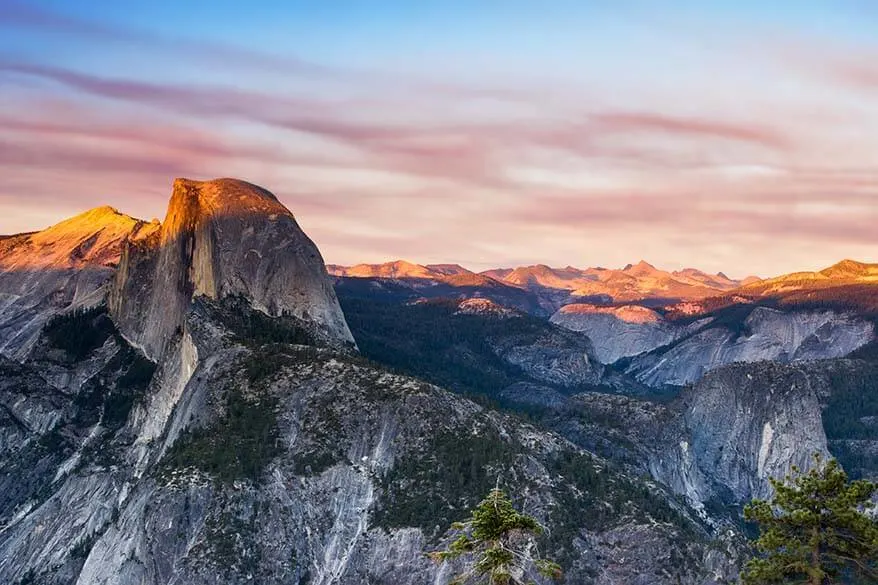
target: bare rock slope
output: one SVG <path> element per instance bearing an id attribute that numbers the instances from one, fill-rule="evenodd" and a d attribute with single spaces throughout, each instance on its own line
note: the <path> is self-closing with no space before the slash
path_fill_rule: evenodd
<path id="1" fill-rule="evenodd" d="M 0 238 L 0 353 L 21 360 L 29 354 L 44 324 L 56 314 L 73 309 L 93 306 L 102 302 L 107 281 L 111 278 L 125 242 L 143 240 L 158 230 L 157 222 L 149 223 L 127 216 L 110 207 L 99 207 L 66 220 L 43 231 Z"/>
<path id="2" fill-rule="evenodd" d="M 727 307 L 719 312 L 683 320 L 672 320 L 651 309 L 634 305 L 614 307 L 575 304 L 563 307 L 551 317 L 551 321 L 563 327 L 583 333 L 591 339 L 597 357 L 605 364 L 627 358 L 626 372 L 641 382 L 653 387 L 680 386 L 696 382 L 713 369 L 732 363 L 769 360 L 786 363 L 843 357 L 875 339 L 875 324 L 858 314 L 830 309 L 782 309 L 744 304 Z"/>

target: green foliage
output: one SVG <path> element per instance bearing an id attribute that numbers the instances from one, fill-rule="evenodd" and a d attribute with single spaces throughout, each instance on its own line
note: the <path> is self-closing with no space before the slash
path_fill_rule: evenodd
<path id="1" fill-rule="evenodd" d="M 317 475 L 339 462 L 342 458 L 338 454 L 328 450 L 317 450 L 295 455 L 293 459 L 294 465 L 294 472 L 298 475 Z"/>
<path id="2" fill-rule="evenodd" d="M 41 436 L 38 443 L 41 453 L 48 454 L 59 454 L 66 455 L 74 448 L 70 440 L 63 435 L 57 426 L 47 433 Z"/>
<path id="3" fill-rule="evenodd" d="M 811 286 L 806 286 L 798 290 L 793 290 L 779 295 L 779 303 L 782 308 L 813 309 L 830 309 L 843 312 L 855 312 L 864 316 L 874 318 L 878 317 L 878 298 L 873 284 L 852 284 L 841 286 L 836 286 L 820 289 L 814 289 L 812 280 Z"/>
<path id="4" fill-rule="evenodd" d="M 142 399 L 156 369 L 156 365 L 119 338 L 120 348 L 99 374 L 88 380 L 74 400 L 77 410 L 75 421 L 79 426 L 91 426 L 99 421 L 106 429 L 117 430 L 124 425 L 134 405 Z M 113 376 L 118 376 L 114 383 Z"/>
<path id="5" fill-rule="evenodd" d="M 309 324 L 290 315 L 284 315 L 273 317 L 252 308 L 248 300 L 243 297 L 226 297 L 222 302 L 220 311 L 216 316 L 238 339 L 241 343 L 251 346 L 256 346 L 275 343 L 280 344 L 315 345 L 317 340 L 315 332 Z"/>
<path id="6" fill-rule="evenodd" d="M 49 346 L 64 350 L 73 360 L 80 361 L 106 343 L 110 337 L 115 337 L 119 349 L 99 373 L 88 380 L 74 399 L 77 410 L 74 422 L 82 426 L 90 426 L 100 421 L 105 428 L 116 430 L 124 425 L 133 406 L 143 396 L 156 368 L 155 364 L 129 345 L 120 335 L 103 306 L 90 309 L 76 311 L 54 317 L 42 331 Z"/>
<path id="7" fill-rule="evenodd" d="M 545 545 L 565 566 L 572 562 L 571 545 L 574 539 L 579 537 L 582 529 L 602 532 L 627 518 L 634 518 L 645 522 L 654 521 L 675 526 L 688 540 L 693 541 L 700 538 L 695 525 L 674 508 L 660 495 L 655 493 L 646 485 L 629 479 L 605 465 L 599 466 L 588 454 L 566 451 L 559 454 L 549 468 L 567 481 L 553 491 L 557 504 L 550 516 L 551 531 L 545 536 Z"/>
<path id="8" fill-rule="evenodd" d="M 117 386 L 122 389 L 141 389 L 146 387 L 152 379 L 156 369 L 156 364 L 151 361 L 138 352 L 132 351 L 133 355 L 129 358 L 127 368 L 124 373 L 117 381 Z"/>
<path id="9" fill-rule="evenodd" d="M 830 372 L 830 387 L 832 391 L 823 414 L 824 427 L 829 439 L 874 439 L 876 434 L 876 428 L 862 422 L 863 417 L 878 416 L 878 363 L 869 363 L 861 362 L 852 367 L 839 368 Z"/>
<path id="10" fill-rule="evenodd" d="M 515 382 L 528 378 L 520 369 L 505 362 L 496 355 L 491 339 L 499 337 L 525 336 L 536 339 L 550 327 L 545 321 L 524 315 L 515 318 L 501 319 L 476 315 L 455 315 L 457 302 L 436 300 L 409 305 L 356 298 L 339 298 L 349 326 L 363 355 L 370 359 L 460 393 L 471 393 L 496 398 L 500 390 Z"/>
<path id="11" fill-rule="evenodd" d="M 755 545 L 760 556 L 749 561 L 742 576 L 745 585 L 783 583 L 807 583 L 814 585 L 837 583 L 841 579 L 851 582 L 878 583 L 878 524 L 862 512 L 873 506 L 871 499 L 878 486 L 865 480 L 850 481 L 835 459 L 825 463 L 815 454 L 815 467 L 806 474 L 796 469 L 782 481 L 771 479 L 775 494 L 771 501 L 755 500 L 745 508 L 745 519 L 759 524 L 761 534 Z"/>
<path id="12" fill-rule="evenodd" d="M 204 522 L 203 529 L 204 543 L 207 547 L 208 557 L 228 574 L 248 575 L 255 583 L 261 582 L 258 573 L 263 561 L 263 549 L 258 540 L 259 528 L 268 520 L 263 516 L 268 506 L 262 507 L 257 500 L 252 506 L 229 497 L 227 493 L 219 492 L 211 503 L 211 508 Z"/>
<path id="13" fill-rule="evenodd" d="M 51 347 L 64 350 L 75 360 L 80 360 L 102 345 L 109 337 L 115 333 L 115 327 L 107 315 L 104 307 L 96 307 L 91 309 L 79 310 L 56 316 L 49 321 L 42 332 Z"/>
<path id="14" fill-rule="evenodd" d="M 222 415 L 209 426 L 192 430 L 178 440 L 165 457 L 166 466 L 179 468 L 194 467 L 211 475 L 220 482 L 227 484 L 240 479 L 258 480 L 264 468 L 281 450 L 278 444 L 277 417 L 277 399 L 266 395 L 256 396 L 245 395 L 241 390 L 232 390 L 226 396 Z"/>
<path id="15" fill-rule="evenodd" d="M 35 570 L 31 568 L 26 572 L 24 574 L 19 580 L 14 582 L 14 585 L 37 585 L 37 578 Z"/>
<path id="16" fill-rule="evenodd" d="M 383 490 L 372 519 L 374 525 L 386 528 L 417 527 L 435 539 L 445 533 L 460 510 L 471 508 L 483 494 L 495 487 L 498 476 L 513 468 L 522 446 L 504 440 L 496 431 L 484 430 L 477 434 L 438 433 L 418 452 L 401 458 L 383 480 Z M 566 451 L 561 453 L 550 463 L 549 470 L 561 479 L 552 492 L 557 504 L 550 512 L 549 525 L 551 529 L 541 536 L 541 542 L 566 568 L 575 558 L 573 543 L 583 529 L 602 531 L 632 517 L 644 522 L 656 521 L 674 526 L 688 541 L 702 537 L 696 526 L 646 485 L 628 478 L 606 466 L 599 466 L 588 454 Z M 504 487 L 513 491 L 522 489 L 524 485 L 507 483 Z"/>
<path id="17" fill-rule="evenodd" d="M 77 542 L 70 553 L 71 558 L 85 559 L 91 551 L 97 538 L 95 535 L 87 535 Z"/>
<path id="18" fill-rule="evenodd" d="M 540 558 L 536 545 L 536 538 L 544 531 L 535 519 L 517 511 L 506 493 L 496 487 L 474 509 L 470 518 L 452 526 L 463 533 L 448 548 L 429 554 L 434 561 L 443 562 L 465 556 L 471 560 L 466 570 L 454 578 L 451 583 L 455 585 L 475 584 L 486 585 L 514 585 L 532 583 L 526 578 L 529 572 L 536 572 L 544 576 L 556 579 L 561 577 L 560 566 L 549 560 Z"/>
<path id="19" fill-rule="evenodd" d="M 244 371 L 246 372 L 248 380 L 251 384 L 264 381 L 270 378 L 279 372 L 284 367 L 291 364 L 295 361 L 293 357 L 287 354 L 275 345 L 269 345 L 258 349 L 254 349 L 243 361 Z"/>
<path id="20" fill-rule="evenodd" d="M 387 528 L 420 527 L 426 534 L 436 536 L 445 532 L 461 509 L 468 509 L 496 484 L 497 474 L 511 466 L 521 446 L 506 442 L 495 430 L 484 430 L 480 433 L 460 435 L 447 432 L 432 437 L 421 453 L 407 455 L 399 460 L 383 479 L 383 492 L 373 519 L 375 524 Z"/>
<path id="21" fill-rule="evenodd" d="M 104 394 L 103 417 L 102 422 L 107 428 L 114 429 L 122 427 L 127 420 L 131 410 L 138 401 L 142 399 L 151 380 L 156 370 L 156 365 L 141 354 L 126 344 L 117 355 L 118 361 L 114 361 L 113 365 L 119 363 L 123 372 L 109 392 Z"/>
<path id="22" fill-rule="evenodd" d="M 858 448 L 858 441 L 873 441 L 878 433 L 878 363 L 858 361 L 831 371 L 829 375 L 829 384 L 832 392 L 826 400 L 822 418 L 830 449 L 832 453 L 853 478 L 858 478 L 878 472 L 878 455 L 868 449 Z"/>

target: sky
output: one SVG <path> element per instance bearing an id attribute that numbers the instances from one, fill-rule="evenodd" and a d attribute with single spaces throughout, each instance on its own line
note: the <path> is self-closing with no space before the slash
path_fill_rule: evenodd
<path id="1" fill-rule="evenodd" d="M 40 229 L 89 208 L 107 204 L 145 220 L 164 216 L 173 178 L 239 177 L 267 188 L 291 209 L 329 263 L 379 262 L 399 258 L 422 263 L 456 262 L 473 269 L 534 264 L 617 267 L 643 259 L 668 270 L 691 266 L 741 277 L 822 268 L 844 258 L 878 262 L 878 4 L 870 0 L 728 1 L 444 0 L 398 1 L 127 1 L 0 0 L 0 234 Z"/>

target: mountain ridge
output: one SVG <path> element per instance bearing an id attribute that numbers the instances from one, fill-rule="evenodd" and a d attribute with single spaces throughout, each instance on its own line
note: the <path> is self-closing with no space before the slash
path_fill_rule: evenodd
<path id="1" fill-rule="evenodd" d="M 569 291 L 572 297 L 589 297 L 608 295 L 610 302 L 635 302 L 655 298 L 665 298 L 671 301 L 696 301 L 727 294 L 766 294 L 808 286 L 829 287 L 845 284 L 867 284 L 878 283 L 878 264 L 845 259 L 820 270 L 794 272 L 766 278 L 750 276 L 740 279 L 729 278 L 723 271 L 713 274 L 692 267 L 671 271 L 662 270 L 644 260 L 616 269 L 601 267 L 578 268 L 570 266 L 555 268 L 545 264 L 490 269 L 476 272 L 457 264 L 418 264 L 404 260 L 348 266 L 334 264 L 326 265 L 330 274 L 339 277 L 418 279 L 448 282 L 450 276 L 483 276 L 495 281 L 519 288 L 542 288 Z"/>
<path id="2" fill-rule="evenodd" d="M 611 269 L 596 267 L 581 269 L 573 267 L 555 268 L 542 264 L 512 268 L 500 268 L 474 272 L 456 264 L 421 265 L 402 260 L 377 264 L 360 264 L 352 266 L 331 265 L 327 267 L 331 275 L 340 277 L 416 279 L 454 284 L 453 277 L 470 282 L 479 277 L 525 290 L 547 290 L 564 291 L 572 297 L 606 297 L 609 302 L 632 301 L 659 298 L 674 300 L 693 300 L 721 294 L 739 287 L 742 283 L 724 276 L 714 275 L 692 268 L 671 272 L 661 270 L 643 260 L 620 269 Z"/>

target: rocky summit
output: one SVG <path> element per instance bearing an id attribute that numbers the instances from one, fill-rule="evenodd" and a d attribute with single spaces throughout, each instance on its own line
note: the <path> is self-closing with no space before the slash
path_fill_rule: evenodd
<path id="1" fill-rule="evenodd" d="M 205 182 L 176 179 L 164 223 L 152 238 L 130 243 L 124 249 L 115 280 L 108 296 L 109 309 L 120 330 L 154 359 L 160 358 L 168 340 L 182 324 L 193 298 L 199 296 L 215 299 L 243 295 L 253 307 L 273 316 L 288 315 L 314 323 L 328 338 L 353 343 L 317 248 L 298 226 L 292 214 L 268 191 L 242 181 L 223 179 Z"/>
<path id="2" fill-rule="evenodd" d="M 21 359 L 28 355 L 47 320 L 60 311 L 93 306 L 103 301 L 107 284 L 126 244 L 143 241 L 159 230 L 158 222 L 147 223 L 125 215 L 108 206 L 91 210 L 39 232 L 9 236 L 0 239 L 0 350 L 6 355 Z"/>
<path id="3" fill-rule="evenodd" d="M 446 545 L 458 535 L 453 526 L 498 484 L 545 527 L 538 545 L 562 566 L 565 584 L 705 585 L 735 582 L 747 547 L 740 509 L 751 497 L 769 495 L 769 479 L 809 463 L 812 452 L 830 453 L 855 477 L 878 477 L 878 361 L 875 350 L 876 311 L 863 298 L 875 272 L 867 265 L 848 263 L 812 276 L 750 284 L 694 270 L 666 273 L 644 262 L 617 271 L 535 268 L 475 274 L 455 264 L 418 265 L 409 263 L 326 268 L 317 248 L 274 194 L 242 180 L 175 180 L 165 221 L 142 222 L 104 206 L 40 232 L 0 238 L 0 582 L 14 584 L 179 584 L 447 585 L 456 567 L 436 565 L 424 554 Z M 799 295 L 793 282 L 806 282 L 810 292 Z M 625 300 L 596 299 L 615 291 Z"/>

